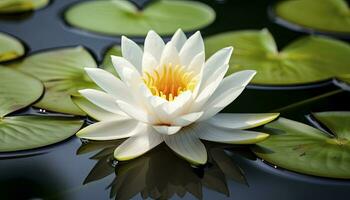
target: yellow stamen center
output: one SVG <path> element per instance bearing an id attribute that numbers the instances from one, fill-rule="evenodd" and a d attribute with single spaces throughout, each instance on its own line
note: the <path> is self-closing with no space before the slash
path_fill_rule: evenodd
<path id="1" fill-rule="evenodd" d="M 145 83 L 152 93 L 153 95 L 161 97 L 169 101 L 172 101 L 179 95 L 183 92 L 188 91 L 188 90 L 193 91 L 197 82 L 195 75 L 191 72 L 186 71 L 184 67 L 179 65 L 174 65 L 170 64 L 164 65 L 158 69 L 156 69 L 152 72 L 144 72 L 144 76 L 143 79 Z"/>

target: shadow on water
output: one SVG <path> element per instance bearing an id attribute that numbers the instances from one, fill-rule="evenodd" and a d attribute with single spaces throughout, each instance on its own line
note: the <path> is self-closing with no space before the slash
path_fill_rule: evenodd
<path id="1" fill-rule="evenodd" d="M 222 194 L 228 197 L 230 196 L 230 190 L 227 183 L 228 179 L 248 186 L 248 184 L 243 171 L 234 161 L 227 152 L 235 151 L 236 153 L 241 150 L 244 154 L 248 154 L 247 157 L 256 158 L 246 150 L 236 149 L 225 150 L 225 146 L 212 143 L 206 143 L 208 154 L 208 163 L 203 166 L 192 166 L 186 161 L 177 156 L 164 144 L 163 144 L 144 155 L 133 160 L 121 162 L 116 161 L 113 156 L 114 150 L 122 141 L 115 141 L 111 142 L 85 142 L 77 151 L 78 155 L 87 153 L 93 151 L 99 151 L 89 159 L 96 160 L 96 163 L 85 179 L 83 184 L 89 184 L 111 175 L 115 176 L 113 180 L 107 187 L 110 191 L 110 198 L 121 199 L 129 199 L 139 194 L 144 199 L 150 198 L 155 199 L 169 199 L 176 195 L 183 198 L 186 194 L 190 194 L 198 199 L 203 199 L 202 189 L 204 187 Z"/>

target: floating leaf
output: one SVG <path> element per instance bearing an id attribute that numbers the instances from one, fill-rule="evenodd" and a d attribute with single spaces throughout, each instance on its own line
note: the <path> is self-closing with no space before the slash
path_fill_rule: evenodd
<path id="1" fill-rule="evenodd" d="M 125 0 L 102 0 L 98 1 L 89 1 L 74 5 L 65 13 L 65 18 L 67 22 L 73 26 L 86 30 L 99 33 L 113 35 L 123 35 L 144 36 L 151 29 L 162 35 L 169 35 L 173 33 L 179 28 L 181 28 L 185 31 L 192 31 L 197 30 L 212 23 L 215 18 L 215 12 L 209 7 L 202 3 L 194 1 L 187 1 L 171 0 L 173 1 L 164 0 L 154 1 L 142 10 L 140 10 L 130 2 Z"/>
<path id="2" fill-rule="evenodd" d="M 49 0 L 1 0 L 0 3 L 0 13 L 18 13 L 23 12 L 36 10 L 41 8 L 45 6 L 49 3 Z"/>
<path id="3" fill-rule="evenodd" d="M 75 134 L 83 124 L 83 121 L 74 119 L 59 117 L 35 116 L 12 116 L 0 119 L 0 152 L 5 152 L 30 149 L 44 146 L 59 142 L 64 140 Z"/>
<path id="4" fill-rule="evenodd" d="M 270 124 L 266 125 L 267 128 L 277 130 L 283 133 L 273 134 L 266 140 L 257 144 L 259 148 L 252 148 L 257 155 L 268 162 L 283 168 L 302 173 L 319 176 L 326 177 L 346 179 L 350 179 L 350 112 L 325 112 L 313 114 L 315 118 L 333 133 L 327 133 L 307 125 L 294 121 L 282 118 L 277 121 Z M 267 151 L 261 151 L 257 149 L 264 149 Z"/>
<path id="5" fill-rule="evenodd" d="M 299 39 L 290 44 L 281 51 L 278 51 L 274 40 L 270 33 L 266 30 L 260 31 L 241 31 L 225 33 L 211 37 L 206 40 L 206 50 L 207 54 L 211 55 L 219 49 L 227 46 L 231 46 L 235 47 L 234 54 L 231 58 L 230 63 L 230 68 L 228 74 L 238 71 L 248 69 L 253 69 L 259 71 L 252 82 L 255 84 L 280 85 L 303 84 L 312 83 L 326 80 L 342 74 L 350 74 L 350 69 L 349 65 L 350 61 L 350 47 L 347 43 L 322 37 L 310 36 Z"/>
<path id="6" fill-rule="evenodd" d="M 16 111 L 29 105 L 39 99 L 43 92 L 43 87 L 42 83 L 38 80 L 32 77 L 22 73 L 9 68 L 3 67 L 5 66 L 0 66 L 0 119 L 6 115 L 12 112 Z"/>
<path id="7" fill-rule="evenodd" d="M 113 66 L 111 59 L 111 55 L 118 56 L 122 56 L 121 47 L 117 45 L 114 46 L 107 50 L 107 52 L 105 53 L 102 65 L 102 69 L 103 68 L 108 71 L 117 75 L 117 74 Z"/>
<path id="8" fill-rule="evenodd" d="M 81 89 L 90 88 L 96 88 L 97 86 L 89 79 L 84 70 L 84 67 L 97 67 L 96 63 L 88 51 L 81 47 L 77 47 L 73 48 L 69 48 L 56 50 L 35 54 L 27 58 L 15 67 L 20 70 L 36 77 L 43 82 L 46 90 L 44 96 L 35 106 L 52 111 L 78 115 L 85 115 L 85 113 L 78 108 L 71 100 L 71 95 L 79 95 L 77 91 Z"/>
<path id="9" fill-rule="evenodd" d="M 20 41 L 19 41 L 15 38 L 6 34 L 0 32 L 0 62 L 7 61 L 17 58 L 24 55 L 25 51 L 25 50 L 23 46 Z"/>
<path id="10" fill-rule="evenodd" d="M 320 31 L 333 32 L 346 33 L 350 33 L 350 10 L 345 0 L 288 0 L 278 3 L 275 7 L 275 12 L 277 16 L 291 23 Z"/>

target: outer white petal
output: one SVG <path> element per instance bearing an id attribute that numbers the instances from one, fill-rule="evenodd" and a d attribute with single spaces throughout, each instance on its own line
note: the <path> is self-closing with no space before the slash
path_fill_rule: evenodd
<path id="1" fill-rule="evenodd" d="M 198 54 L 197 54 L 192 60 L 189 65 L 187 69 L 188 71 L 192 71 L 195 74 L 200 74 L 201 71 L 204 66 L 205 62 L 205 54 L 206 53 L 202 52 Z"/>
<path id="2" fill-rule="evenodd" d="M 162 138 L 152 127 L 148 126 L 147 129 L 144 134 L 137 135 L 132 137 L 128 139 L 119 146 L 117 148 L 114 153 L 114 157 L 118 160 L 123 161 L 132 159 L 142 155 L 158 145 L 159 144 L 163 142 Z"/>
<path id="3" fill-rule="evenodd" d="M 219 112 L 225 107 L 237 98 L 242 92 L 246 86 L 254 76 L 257 72 L 253 70 L 245 70 L 243 71 L 237 72 L 225 78 L 203 107 L 205 112 L 203 116 L 202 116 L 200 120 L 205 120 L 215 115 Z"/>
<path id="4" fill-rule="evenodd" d="M 128 102 L 133 101 L 131 94 L 126 85 L 120 80 L 112 74 L 102 69 L 96 68 L 85 68 L 85 70 L 91 79 L 101 88 L 109 94 L 113 96 L 117 99 L 123 100 Z"/>
<path id="5" fill-rule="evenodd" d="M 122 120 L 118 120 L 98 122 L 94 124 L 90 125 L 79 131 L 76 135 L 81 138 L 92 140 L 112 140 L 125 138 L 133 136 L 138 134 L 143 133 L 147 130 L 147 125 L 144 124 L 132 119 L 126 119 Z"/>
<path id="6" fill-rule="evenodd" d="M 194 57 L 199 53 L 204 52 L 204 43 L 201 35 L 199 31 L 198 31 L 190 37 L 183 46 L 180 52 L 181 65 L 188 66 Z"/>
<path id="7" fill-rule="evenodd" d="M 154 115 L 149 115 L 146 111 L 132 105 L 126 102 L 120 101 L 116 101 L 116 102 L 122 111 L 132 118 L 133 118 L 139 121 L 150 124 L 154 124 L 158 122 Z"/>
<path id="8" fill-rule="evenodd" d="M 120 115 L 125 115 L 125 114 L 119 107 L 115 101 L 117 100 L 113 97 L 113 96 L 101 91 L 92 89 L 86 89 L 82 90 L 79 90 L 79 93 L 91 102 L 101 108 L 110 112 Z"/>
<path id="9" fill-rule="evenodd" d="M 142 50 L 136 43 L 124 36 L 122 36 L 121 44 L 122 52 L 123 57 L 127 59 L 131 64 L 133 64 L 140 73 L 142 72 L 142 62 L 143 52 Z"/>
<path id="10" fill-rule="evenodd" d="M 187 126 L 193 123 L 199 119 L 203 114 L 203 112 L 194 112 L 196 113 L 191 113 L 183 115 L 177 118 L 171 123 L 173 125 L 180 126 L 184 127 L 182 126 Z"/>
<path id="11" fill-rule="evenodd" d="M 163 65 L 166 65 L 170 63 L 174 66 L 176 65 L 180 65 L 180 59 L 179 54 L 177 50 L 173 44 L 171 43 L 173 42 L 168 42 L 165 47 L 162 53 L 162 54 L 160 62 L 160 66 L 159 67 L 163 68 Z"/>
<path id="12" fill-rule="evenodd" d="M 159 64 L 159 60 L 156 60 L 150 53 L 146 52 L 144 52 L 142 60 L 142 71 L 145 72 L 153 72 Z"/>
<path id="13" fill-rule="evenodd" d="M 165 44 L 161 37 L 158 34 L 151 30 L 152 31 L 149 31 L 145 39 L 144 48 L 144 52 L 148 52 L 149 53 L 158 61 L 160 60 Z"/>
<path id="14" fill-rule="evenodd" d="M 219 128 L 206 123 L 199 123 L 193 128 L 195 129 L 198 136 L 200 138 L 204 140 L 223 143 L 234 144 L 253 144 L 261 141 L 266 139 L 269 135 L 264 133 L 252 131 L 239 130 L 237 129 Z"/>
<path id="15" fill-rule="evenodd" d="M 141 81 L 141 77 L 139 73 L 135 67 L 129 61 L 122 57 L 116 56 L 111 56 L 111 58 L 113 65 L 122 81 L 125 83 L 127 83 L 131 81 L 125 77 L 127 73 L 125 72 L 134 73 L 134 79 L 140 79 Z"/>
<path id="16" fill-rule="evenodd" d="M 158 125 L 160 126 L 153 126 L 153 127 L 158 133 L 166 135 L 171 135 L 176 133 L 183 127 L 179 126 L 172 126 L 162 125 L 164 126 Z"/>
<path id="17" fill-rule="evenodd" d="M 173 36 L 171 40 L 171 41 L 177 49 L 179 53 L 181 49 L 187 40 L 187 38 L 184 32 L 180 29 L 178 29 Z"/>
<path id="18" fill-rule="evenodd" d="M 279 113 L 269 113 L 243 114 L 221 113 L 222 114 L 218 114 L 211 118 L 205 121 L 204 122 L 213 126 L 221 128 L 240 129 L 247 129 L 257 127 L 270 122 L 275 119 L 279 116 Z"/>
<path id="19" fill-rule="evenodd" d="M 204 144 L 200 141 L 198 137 L 190 125 L 189 127 L 184 128 L 179 132 L 175 134 L 167 136 L 163 136 L 164 140 L 169 147 L 175 152 L 182 157 L 192 163 L 197 164 L 205 164 L 207 161 L 207 153 Z"/>

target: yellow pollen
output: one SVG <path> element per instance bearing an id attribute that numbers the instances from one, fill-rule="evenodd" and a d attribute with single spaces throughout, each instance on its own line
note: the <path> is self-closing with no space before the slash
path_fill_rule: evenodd
<path id="1" fill-rule="evenodd" d="M 195 76 L 192 72 L 188 72 L 183 66 L 177 65 L 173 66 L 170 62 L 169 64 L 165 65 L 156 69 L 152 72 L 144 72 L 143 79 L 145 83 L 152 93 L 153 95 L 161 97 L 169 101 L 173 101 L 177 96 L 186 91 L 193 91 L 196 85 L 197 81 Z"/>

